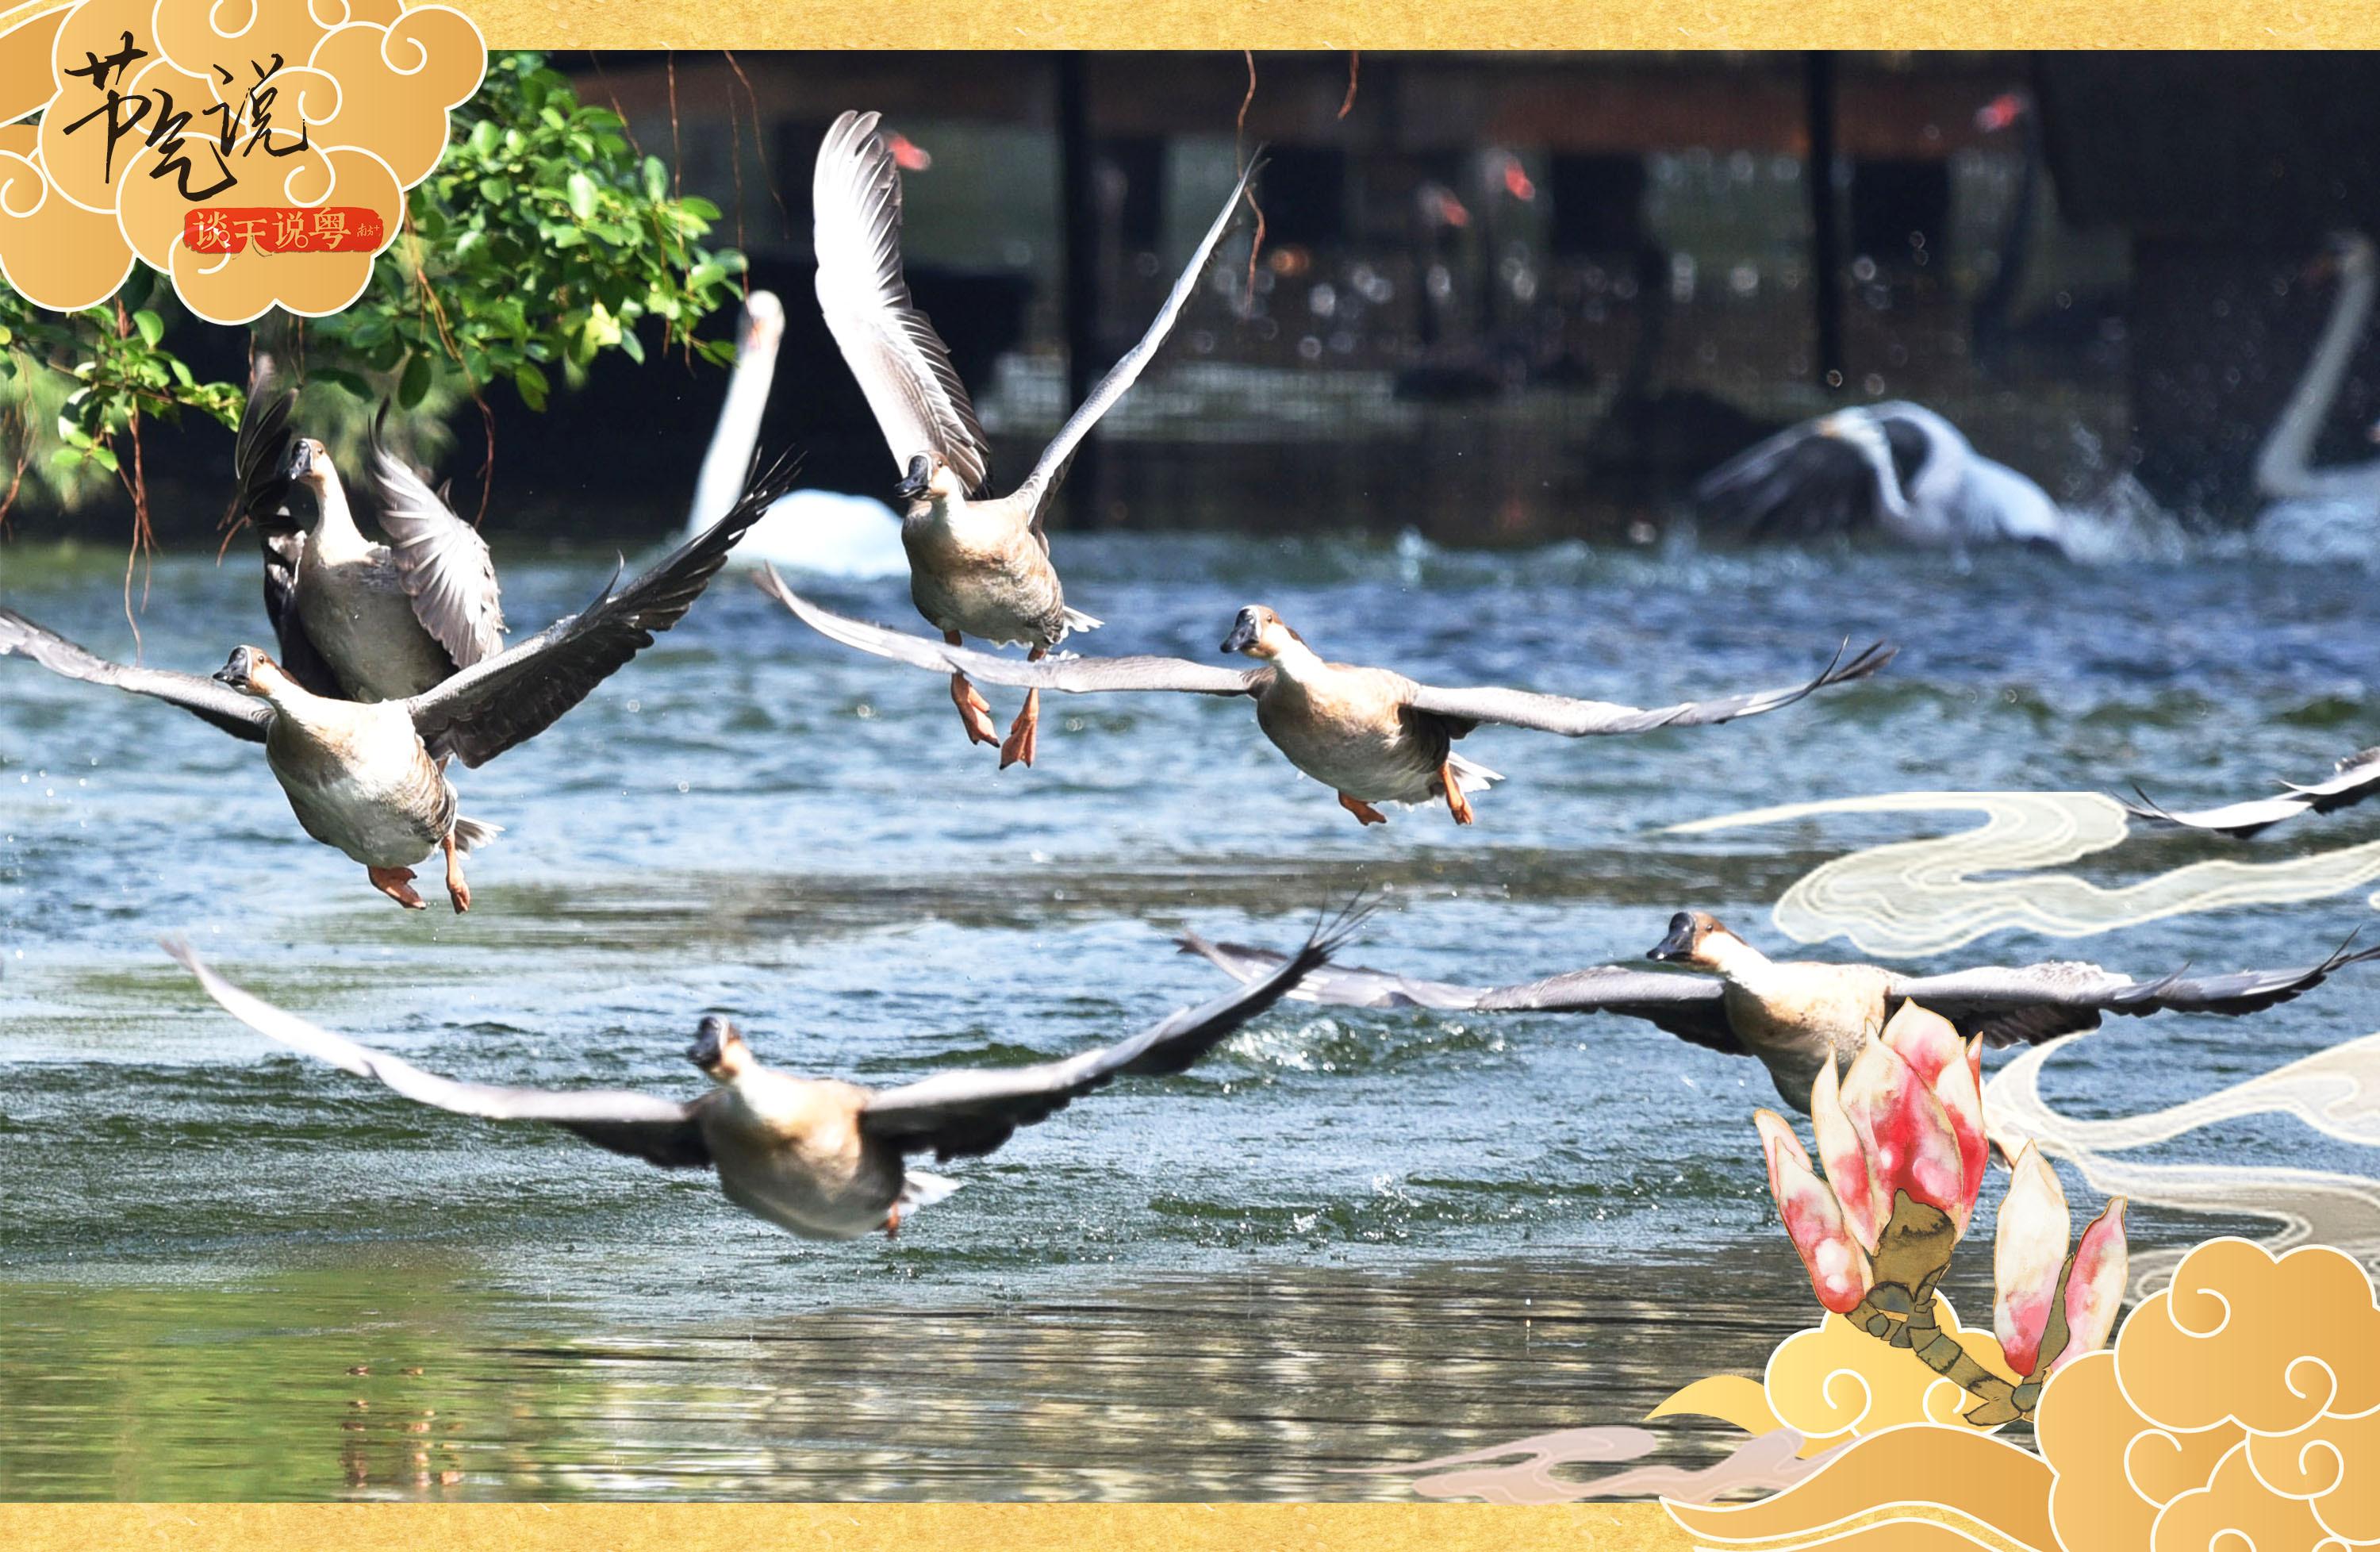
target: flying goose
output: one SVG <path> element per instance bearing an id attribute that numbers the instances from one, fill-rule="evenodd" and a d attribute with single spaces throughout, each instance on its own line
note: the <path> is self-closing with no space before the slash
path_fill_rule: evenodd
<path id="1" fill-rule="evenodd" d="M 1325 661 L 1269 607 L 1243 607 L 1220 649 L 1257 659 L 1263 667 L 1237 670 L 1162 657 L 1005 659 L 851 620 L 825 611 L 793 593 L 773 571 L 763 568 L 759 584 L 808 624 L 844 645 L 928 670 L 1058 692 L 1170 691 L 1254 697 L 1260 729 L 1299 770 L 1336 791 L 1341 805 L 1363 825 L 1387 823 L 1377 803 L 1414 805 L 1444 799 L 1456 824 L 1474 822 L 1469 795 L 1502 776 L 1451 751 L 1450 745 L 1484 722 L 1530 728 L 1572 736 L 1638 734 L 1667 727 L 1715 723 L 1777 709 L 1825 686 L 1866 677 L 1888 662 L 1898 649 L 1879 641 L 1846 661 L 1840 652 L 1816 678 L 1800 685 L 1649 709 L 1499 687 L 1442 688 L 1418 684 L 1389 670 Z"/>
<path id="2" fill-rule="evenodd" d="M 1941 548 L 2003 542 L 2035 543 L 2073 555 L 2089 536 L 2031 479 L 1976 453 L 1964 435 L 1940 415 L 1912 403 L 1895 401 L 1844 408 L 1779 431 L 1722 464 L 1698 481 L 1692 495 L 1698 509 L 1714 524 L 1756 538 L 1803 538 L 1845 530 L 1875 529 L 1909 545 Z"/>
<path id="3" fill-rule="evenodd" d="M 265 610 L 277 636 L 282 667 L 305 689 L 318 696 L 365 701 L 403 700 L 504 649 L 499 582 L 485 540 L 382 441 L 387 407 L 374 419 L 370 443 L 373 476 L 382 494 L 380 524 L 391 543 L 370 541 L 358 527 L 336 468 L 322 442 L 290 433 L 294 390 L 274 388 L 270 361 L 261 361 L 253 380 L 235 446 L 237 512 L 256 524 L 263 554 Z M 288 507 L 293 486 L 311 492 L 319 514 L 311 530 L 299 526 Z"/>
<path id="4" fill-rule="evenodd" d="M 968 635 L 997 644 L 1022 643 L 1038 661 L 1073 631 L 1093 630 L 1101 622 L 1068 606 L 1050 556 L 1045 518 L 1070 461 L 1095 425 L 1133 385 L 1172 332 L 1257 167 L 1252 159 L 1142 339 L 1103 377 L 1057 433 L 1023 483 L 1004 498 L 990 495 L 985 439 L 942 341 L 911 298 L 900 263 L 901 186 L 895 157 L 876 132 L 880 115 L 845 112 L 834 121 L 822 142 L 814 172 L 816 289 L 827 323 L 870 406 L 903 472 L 895 491 L 905 502 L 902 540 L 910 562 L 912 600 L 920 612 L 954 648 Z M 1035 759 L 1038 688 L 1031 688 L 1004 741 L 996 736 L 985 700 L 953 667 L 951 692 L 971 743 L 1000 743 L 1002 767 Z"/>
<path id="5" fill-rule="evenodd" d="M 411 866 L 443 850 L 449 899 L 458 914 L 470 904 L 459 856 L 493 838 L 499 830 L 459 816 L 445 766 L 452 758 L 473 769 L 546 729 L 685 613 L 723 563 L 736 538 L 786 488 L 791 469 L 783 463 L 757 480 L 727 517 L 625 587 L 610 586 L 588 609 L 404 700 L 359 702 L 316 695 L 261 649 L 240 645 L 212 677 L 111 662 L 13 612 L 0 608 L 0 656 L 21 654 L 60 674 L 166 700 L 237 737 L 264 745 L 267 762 L 306 832 L 365 866 L 373 887 L 408 909 L 421 909 Z"/>
<path id="6" fill-rule="evenodd" d="M 2152 822 L 2246 838 L 2302 813 L 2326 814 L 2355 806 L 2380 792 L 2380 746 L 2360 751 L 2338 761 L 2330 777 L 2305 786 L 2284 781 L 2282 794 L 2202 809 L 2175 811 L 2162 807 L 2135 786 L 2136 802 L 2125 801 L 2122 806 L 2133 816 Z"/>
<path id="7" fill-rule="evenodd" d="M 1015 1067 L 946 1072 L 900 1087 L 875 1090 L 840 1080 L 804 1078 L 760 1063 L 734 1023 L 714 1015 L 702 1018 L 687 1056 L 717 1086 L 690 1102 L 622 1090 L 541 1090 L 465 1083 L 431 1073 L 278 1010 L 221 977 L 184 943 L 164 945 L 226 1011 L 261 1034 L 352 1073 L 376 1080 L 407 1098 L 456 1113 L 495 1120 L 529 1120 L 563 1126 L 602 1147 L 669 1169 L 715 1168 L 723 1195 L 742 1209 L 804 1238 L 847 1241 L 881 1229 L 891 1237 L 909 1214 L 949 1194 L 961 1182 L 904 1168 L 907 1156 L 930 1152 L 938 1161 L 991 1154 L 1020 1126 L 1037 1123 L 1118 1078 L 1178 1074 L 1275 1002 L 1298 977 L 1320 967 L 1362 920 L 1353 910 L 1322 925 L 1273 971 L 1198 1006 L 1179 1010 L 1125 1040 L 1057 1061 Z"/>
<path id="8" fill-rule="evenodd" d="M 771 563 L 843 577 L 895 576 L 908 573 L 900 516 L 875 498 L 807 487 L 789 492 L 736 543 L 735 559 L 741 563 Z M 772 292 L 755 288 L 746 297 L 738 330 L 736 358 L 698 476 L 685 527 L 687 537 L 698 533 L 732 507 L 754 460 L 785 325 L 783 305 Z"/>
<path id="9" fill-rule="evenodd" d="M 1698 1046 L 1761 1060 L 1786 1103 L 1806 1112 L 1812 1084 L 1830 1056 L 1848 1061 L 1901 1003 L 1913 1000 L 1950 1020 L 1961 1035 L 1996 1048 L 2097 1029 L 2104 1012 L 2140 1017 L 2166 1010 L 2239 1016 L 2292 1000 L 2347 965 L 2380 956 L 2380 947 L 2337 951 L 2318 964 L 2208 976 L 2131 977 L 2083 962 L 2053 961 L 2015 967 L 1984 966 L 1930 976 L 1912 976 L 1868 964 L 1770 960 L 1705 912 L 1681 912 L 1647 958 L 1715 973 L 1703 976 L 1604 964 L 1512 987 L 1475 988 L 1333 964 L 1313 972 L 1288 995 L 1296 999 L 1353 1007 L 1612 1013 L 1644 1020 Z M 1274 974 L 1282 962 L 1275 952 L 1185 934 L 1176 941 L 1243 981 Z"/>

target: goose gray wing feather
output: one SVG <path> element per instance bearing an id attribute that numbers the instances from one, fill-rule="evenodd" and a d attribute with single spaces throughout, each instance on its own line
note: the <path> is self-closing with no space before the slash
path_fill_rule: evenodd
<path id="1" fill-rule="evenodd" d="M 1537 981 L 1502 987 L 1471 987 L 1333 964 L 1313 971 L 1287 994 L 1293 999 L 1349 1007 L 1531 1012 L 1607 1012 L 1643 1020 L 1692 1043 L 1733 1054 L 1749 1054 L 1726 1018 L 1722 983 L 1709 977 L 1604 966 L 1566 973 Z M 1271 972 L 1284 962 L 1277 952 L 1230 942 L 1217 943 L 1187 931 L 1177 940 L 1184 952 L 1197 953 L 1243 982 Z"/>
<path id="2" fill-rule="evenodd" d="M 727 515 L 625 587 L 609 587 L 594 603 L 509 649 L 462 671 L 407 703 L 417 729 L 433 758 L 455 757 L 475 768 L 550 726 L 662 633 L 679 622 L 724 564 L 736 540 L 791 487 L 795 467 L 783 460 L 753 482 Z"/>
<path id="3" fill-rule="evenodd" d="M 381 494 L 380 524 L 388 539 L 399 582 L 412 601 L 415 617 L 461 670 L 501 653 L 504 630 L 499 584 L 489 548 L 483 538 L 437 494 L 412 467 L 388 448 L 382 438 L 387 411 L 384 405 L 370 430 L 370 452 L 373 477 Z"/>
<path id="4" fill-rule="evenodd" d="M 956 472 L 970 492 L 981 492 L 987 477 L 987 447 L 966 392 L 931 321 L 916 307 L 904 275 L 901 251 L 902 200 L 899 169 L 876 131 L 880 115 L 845 112 L 831 126 L 820 146 L 813 178 L 815 288 L 826 321 L 902 469 L 917 454 L 936 453 Z"/>
<path id="5" fill-rule="evenodd" d="M 1493 723 L 1531 728 L 1572 737 L 1637 734 L 1670 727 L 1713 724 L 1779 709 L 1822 688 L 1871 676 L 1892 660 L 1899 649 L 1880 640 L 1846 661 L 1847 643 L 1818 676 L 1797 685 L 1645 709 L 1614 703 L 1580 699 L 1500 687 L 1446 688 L 1417 685 L 1409 703 L 1415 709 L 1467 724 Z"/>
<path id="6" fill-rule="evenodd" d="M 1054 1061 L 1016 1068 L 942 1073 L 917 1083 L 870 1094 L 858 1120 L 863 1132 L 906 1153 L 930 1150 L 940 1158 L 987 1154 L 1002 1146 L 1018 1126 L 1038 1122 L 1121 1076 L 1178 1074 L 1278 1000 L 1304 976 L 1323 964 L 1360 925 L 1364 913 L 1351 909 L 1322 924 L 1275 972 L 1201 1004 L 1177 1011 L 1126 1040 Z"/>
<path id="7" fill-rule="evenodd" d="M 1064 472 L 1079 446 L 1101 418 L 1129 391 L 1162 346 L 1197 285 L 1262 158 L 1253 156 L 1140 341 L 1101 378 L 1051 441 L 1018 491 L 1030 503 L 1035 529 L 1040 529 Z"/>
<path id="8" fill-rule="evenodd" d="M 2206 1012 L 2232 1016 L 2254 1012 L 2301 995 L 2348 965 L 2380 957 L 2380 947 L 2354 950 L 2350 941 L 2320 963 L 2309 965 L 2192 977 L 2186 971 L 2154 979 L 2136 978 L 2082 962 L 2051 962 L 2022 967 L 1982 967 L 1931 976 L 1896 978 L 1890 992 L 1895 1000 L 1913 1001 L 1949 1019 L 1963 1036 L 1982 1035 L 1992 1047 L 2033 1042 L 2097 1028 L 2103 1012 L 2140 1017 L 2165 1011 Z"/>
<path id="9" fill-rule="evenodd" d="M 2283 783 L 2288 790 L 2277 795 L 2194 811 L 2168 811 L 2135 791 L 2140 802 L 2123 804 L 2133 816 L 2166 824 L 2218 832 L 2240 839 L 2252 836 L 2271 826 L 2307 812 L 2325 814 L 2355 806 L 2380 792 L 2380 747 L 2363 749 L 2338 762 L 2331 776 L 2313 784 Z"/>
<path id="10" fill-rule="evenodd" d="M 353 1074 L 372 1079 L 408 1099 L 454 1113 L 492 1120 L 531 1120 L 563 1126 L 611 1150 L 640 1158 L 666 1168 L 697 1168 L 712 1162 L 698 1120 L 700 1101 L 680 1102 L 627 1090 L 560 1091 L 482 1085 L 446 1078 L 314 1025 L 269 1003 L 220 976 L 185 943 L 168 940 L 162 945 L 227 1012 L 265 1037 Z"/>
<path id="11" fill-rule="evenodd" d="M 1237 670 L 1160 656 L 1084 657 L 1062 653 L 1036 660 L 1002 657 L 855 620 L 825 610 L 794 593 L 771 566 L 755 574 L 759 585 L 806 624 L 830 638 L 868 653 L 937 673 L 964 673 L 972 680 L 997 685 L 1047 689 L 1057 692 L 1167 691 L 1230 696 L 1259 694 L 1271 676 L 1269 668 Z"/>
<path id="12" fill-rule="evenodd" d="M 269 703 L 244 695 L 209 677 L 112 662 L 10 610 L 0 609 L 0 656 L 21 655 L 66 677 L 110 686 L 166 701 L 241 739 L 263 743 L 273 716 Z"/>

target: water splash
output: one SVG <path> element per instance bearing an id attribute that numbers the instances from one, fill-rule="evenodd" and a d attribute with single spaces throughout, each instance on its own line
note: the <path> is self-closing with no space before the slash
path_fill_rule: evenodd
<path id="1" fill-rule="evenodd" d="M 2271 863 L 2216 859 L 2192 864 L 2128 885 L 2106 887 L 2065 872 L 2042 872 L 2112 848 L 2128 837 L 2128 816 L 2121 806 L 2100 793 L 1914 791 L 1747 810 L 1671 827 L 1669 833 L 1704 833 L 1846 813 L 1979 813 L 1985 822 L 1957 834 L 1871 846 L 1825 863 L 1791 884 L 1771 912 L 1777 929 L 1797 941 L 1815 942 L 1840 936 L 1867 954 L 1913 957 L 1947 952 L 1999 930 L 2023 930 L 2060 939 L 2095 936 L 2169 916 L 2329 897 L 2380 877 L 2380 841 Z"/>

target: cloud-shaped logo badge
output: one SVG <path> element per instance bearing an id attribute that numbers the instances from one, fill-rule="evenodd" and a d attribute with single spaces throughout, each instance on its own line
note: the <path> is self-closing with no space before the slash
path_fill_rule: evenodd
<path id="1" fill-rule="evenodd" d="M 311 317 L 337 311 L 357 298 L 403 224 L 405 193 L 431 172 L 447 140 L 447 114 L 475 92 L 485 72 L 485 43 L 470 19 L 445 6 L 369 0 L 319 7 L 310 0 L 83 0 L 0 35 L 0 51 L 47 48 L 46 101 L 0 103 L 0 119 L 40 109 L 38 122 L 0 127 L 0 273 L 29 300 L 61 311 L 93 305 L 115 294 L 136 259 L 166 274 L 191 312 L 217 323 L 245 323 L 274 306 Z"/>

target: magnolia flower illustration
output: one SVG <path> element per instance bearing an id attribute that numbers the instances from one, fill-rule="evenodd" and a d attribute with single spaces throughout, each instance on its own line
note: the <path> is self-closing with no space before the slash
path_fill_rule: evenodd
<path id="1" fill-rule="evenodd" d="M 1946 1019 L 1909 1002 L 1863 1049 L 1843 1075 L 1829 1061 L 1814 1085 L 1810 1116 L 1824 1180 L 1791 1124 L 1770 1110 L 1755 1112 L 1773 1195 L 1820 1303 L 1867 1334 L 1903 1349 L 1978 1399 L 1966 1421 L 1988 1427 L 2032 1416 L 2042 1385 L 2058 1368 L 2107 1344 L 2127 1279 L 2122 1198 L 2112 1200 L 2071 1247 L 2068 1205 L 2052 1170 L 2029 1143 L 2016 1159 L 1995 1241 L 1995 1332 L 2013 1381 L 1983 1362 L 1943 1326 L 1936 1289 L 1973 1215 L 1990 1159 L 1980 1083 L 1980 1039 L 1962 1040 Z"/>

